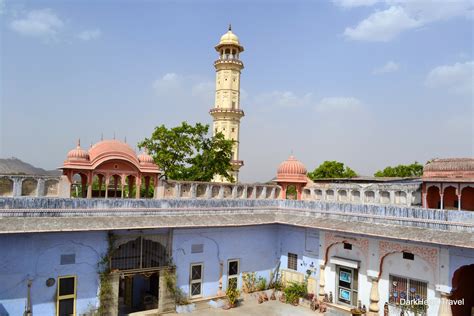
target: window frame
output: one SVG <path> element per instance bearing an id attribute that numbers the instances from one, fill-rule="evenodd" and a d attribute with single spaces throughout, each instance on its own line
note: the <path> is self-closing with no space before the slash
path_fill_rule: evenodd
<path id="1" fill-rule="evenodd" d="M 298 254 L 294 253 L 288 252 L 287 257 L 287 269 L 294 271 L 298 271 Z M 296 256 L 295 261 L 295 268 L 290 267 L 290 254 Z"/>
<path id="2" fill-rule="evenodd" d="M 190 264 L 189 275 L 189 296 L 191 299 L 198 298 L 202 297 L 203 281 L 204 268 L 204 264 L 203 262 L 200 262 L 196 263 L 192 263 Z M 195 267 L 196 266 L 201 266 L 201 278 L 196 280 L 193 280 L 192 271 L 193 267 Z M 200 283 L 200 293 L 197 295 L 193 295 L 192 292 L 192 285 L 198 283 Z"/>
<path id="3" fill-rule="evenodd" d="M 357 306 L 359 295 L 359 269 L 355 268 L 348 267 L 341 265 L 336 265 L 336 304 L 353 307 Z M 346 270 L 350 270 L 351 276 L 350 288 L 339 285 L 341 268 Z M 352 302 L 350 304 L 340 301 L 340 289 L 342 289 L 350 292 L 351 297 L 350 301 Z"/>
<path id="4" fill-rule="evenodd" d="M 389 274 L 388 279 L 389 283 L 388 292 L 388 299 L 387 301 L 389 305 L 395 306 L 399 306 L 399 303 L 390 300 L 391 293 L 392 287 L 393 277 L 406 280 L 406 287 L 407 285 L 406 291 L 407 295 L 410 295 L 409 292 L 411 281 L 422 283 L 425 285 L 425 297 L 421 297 L 422 301 L 428 298 L 428 296 L 429 282 L 424 280 L 413 278 L 395 274 Z M 409 297 L 405 298 L 407 299 L 407 300 L 412 298 Z"/>
<path id="5" fill-rule="evenodd" d="M 77 291 L 77 276 L 75 275 L 67 275 L 63 276 L 58 276 L 57 279 L 57 283 L 56 304 L 56 316 L 59 316 L 59 304 L 61 300 L 73 299 L 73 315 L 76 316 L 76 311 Z M 69 278 L 73 278 L 74 280 L 74 292 L 73 294 L 63 295 L 59 295 L 60 291 L 60 284 L 62 279 L 67 279 Z"/>
<path id="6" fill-rule="evenodd" d="M 229 288 L 229 283 L 230 279 L 236 279 L 236 286 L 238 289 L 238 285 L 239 277 L 241 272 L 240 265 L 240 259 L 229 259 L 227 262 L 227 288 Z M 237 274 L 230 275 L 229 266 L 231 262 L 237 262 Z"/>

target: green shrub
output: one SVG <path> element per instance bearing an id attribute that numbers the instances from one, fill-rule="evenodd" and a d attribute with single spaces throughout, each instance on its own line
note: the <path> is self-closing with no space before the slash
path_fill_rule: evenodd
<path id="1" fill-rule="evenodd" d="M 228 287 L 226 291 L 226 295 L 231 306 L 235 306 L 236 303 L 238 298 L 240 297 L 240 291 L 236 288 L 232 287 Z"/>
<path id="2" fill-rule="evenodd" d="M 251 293 L 255 291 L 256 289 L 256 273 L 254 272 L 250 272 L 252 273 L 245 273 L 242 278 L 243 280 L 243 282 L 248 293 Z"/>
<path id="3" fill-rule="evenodd" d="M 304 297 L 307 293 L 307 285 L 304 283 L 291 282 L 288 286 L 286 286 L 284 290 L 286 301 L 288 303 L 293 304 L 298 303 L 298 301 L 300 297 Z"/>
<path id="4" fill-rule="evenodd" d="M 266 278 L 262 277 L 259 277 L 257 283 L 257 285 L 256 286 L 258 291 L 262 291 L 266 290 L 267 286 L 266 288 Z"/>

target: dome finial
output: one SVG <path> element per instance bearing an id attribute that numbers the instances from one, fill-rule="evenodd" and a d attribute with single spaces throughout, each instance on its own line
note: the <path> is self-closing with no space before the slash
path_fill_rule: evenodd
<path id="1" fill-rule="evenodd" d="M 229 23 L 229 25 L 228 30 L 231 31 L 232 29 L 231 23 Z"/>
<path id="2" fill-rule="evenodd" d="M 77 145 L 77 147 L 80 147 L 80 138 L 78 138 Z"/>

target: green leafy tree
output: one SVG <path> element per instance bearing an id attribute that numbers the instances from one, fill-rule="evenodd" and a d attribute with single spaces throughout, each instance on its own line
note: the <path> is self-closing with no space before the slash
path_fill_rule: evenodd
<path id="1" fill-rule="evenodd" d="M 356 172 L 347 166 L 340 162 L 336 161 L 325 161 L 312 172 L 308 172 L 308 177 L 313 180 L 315 179 L 334 178 L 351 178 L 357 176 Z"/>
<path id="2" fill-rule="evenodd" d="M 398 165 L 394 167 L 389 166 L 382 170 L 377 171 L 374 175 L 376 177 L 418 177 L 422 176 L 423 172 L 423 165 L 422 165 L 415 161 L 415 162 L 409 165 Z"/>
<path id="3" fill-rule="evenodd" d="M 141 148 L 146 148 L 167 177 L 174 180 L 205 181 L 211 181 L 214 175 L 220 175 L 234 182 L 234 180 L 231 174 L 232 169 L 231 162 L 233 145 L 234 141 L 225 139 L 223 133 L 218 133 L 212 137 L 208 137 L 209 125 L 205 125 L 198 123 L 193 126 L 183 121 L 179 127 L 168 128 L 163 125 L 156 127 L 151 137 L 144 140 L 137 145 Z"/>

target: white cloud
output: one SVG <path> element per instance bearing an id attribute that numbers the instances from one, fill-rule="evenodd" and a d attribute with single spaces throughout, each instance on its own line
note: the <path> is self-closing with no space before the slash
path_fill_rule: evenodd
<path id="1" fill-rule="evenodd" d="M 376 74 L 381 74 L 395 72 L 399 70 L 400 66 L 398 63 L 391 61 L 390 61 L 381 67 L 374 69 L 372 73 L 378 75 Z"/>
<path id="2" fill-rule="evenodd" d="M 344 32 L 345 37 L 353 40 L 368 41 L 377 41 L 386 42 L 391 40 L 396 37 L 401 33 L 408 30 L 422 27 L 426 25 L 437 21 L 446 20 L 456 17 L 462 16 L 467 17 L 472 16 L 472 11 L 474 7 L 472 0 L 435 1 L 415 0 L 408 1 L 404 0 L 385 0 L 385 4 L 389 7 L 380 11 L 376 11 L 360 22 L 354 27 L 347 27 Z"/>
<path id="3" fill-rule="evenodd" d="M 379 41 L 386 42 L 391 40 L 403 31 L 420 26 L 421 26 L 421 23 L 409 16 L 403 8 L 399 6 L 393 6 L 388 9 L 383 11 L 377 11 L 361 22 L 354 28 L 346 28 L 344 32 L 345 36 L 353 40 L 372 41 Z"/>
<path id="4" fill-rule="evenodd" d="M 15 31 L 21 34 L 26 36 L 30 36 L 40 38 L 54 38 L 59 31 L 63 28 L 64 24 L 62 20 L 50 9 L 42 9 L 40 10 L 33 10 L 28 12 L 23 18 L 19 18 L 14 20 L 10 23 L 10 28 Z"/>
<path id="5" fill-rule="evenodd" d="M 367 6 L 371 6 L 375 4 L 381 0 L 332 0 L 333 3 L 343 8 L 349 8 Z"/>
<path id="6" fill-rule="evenodd" d="M 312 101 L 312 94 L 308 93 L 302 96 L 299 96 L 294 93 L 290 91 L 279 91 L 275 91 L 269 92 L 256 95 L 253 101 L 257 106 L 270 107 L 300 107 L 304 106 L 311 105 Z"/>
<path id="7" fill-rule="evenodd" d="M 362 108 L 362 102 L 356 98 L 352 97 L 326 97 L 322 99 L 318 102 L 315 108 L 318 112 L 346 111 L 356 111 Z"/>
<path id="8" fill-rule="evenodd" d="M 444 88 L 451 92 L 463 94 L 464 93 L 473 93 L 474 85 L 474 61 L 470 61 L 463 63 L 456 63 L 452 65 L 444 65 L 433 68 L 426 77 L 425 84 L 431 88 Z"/>
<path id="9" fill-rule="evenodd" d="M 94 29 L 92 30 L 86 30 L 81 32 L 76 36 L 80 39 L 84 41 L 96 40 L 97 39 L 101 37 L 102 33 L 99 29 Z"/>

